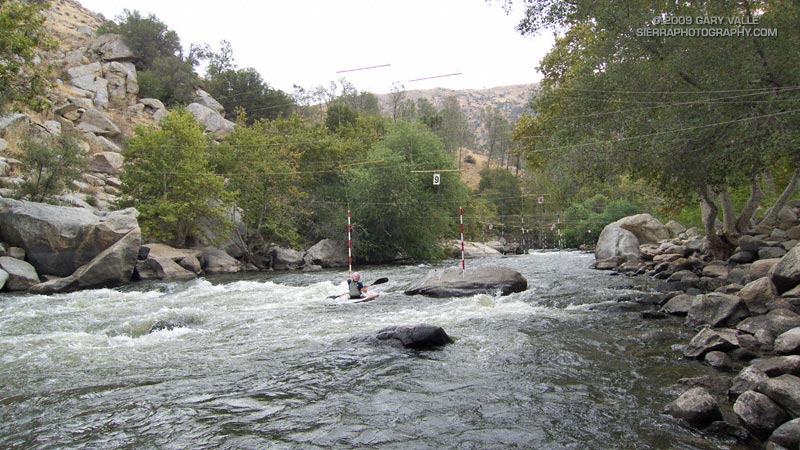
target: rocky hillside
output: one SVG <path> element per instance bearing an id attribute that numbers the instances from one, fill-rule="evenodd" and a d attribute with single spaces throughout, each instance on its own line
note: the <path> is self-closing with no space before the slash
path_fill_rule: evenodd
<path id="1" fill-rule="evenodd" d="M 453 90 L 441 88 L 426 90 L 411 90 L 405 92 L 405 99 L 415 101 L 421 98 L 429 100 L 433 105 L 440 107 L 445 98 L 455 96 L 468 120 L 479 144 L 484 133 L 481 121 L 481 114 L 484 109 L 490 106 L 497 107 L 512 124 L 525 112 L 530 110 L 529 106 L 532 95 L 539 85 L 534 84 L 520 85 L 506 86 L 477 90 Z M 381 107 L 385 114 L 391 115 L 391 94 L 384 94 L 378 96 Z"/>

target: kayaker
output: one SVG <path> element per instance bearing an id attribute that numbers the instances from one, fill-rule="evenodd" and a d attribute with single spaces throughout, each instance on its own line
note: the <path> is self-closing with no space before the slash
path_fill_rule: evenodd
<path id="1" fill-rule="evenodd" d="M 355 299 L 362 298 L 366 297 L 367 287 L 363 285 L 360 281 L 360 272 L 353 272 L 348 279 L 349 291 L 349 295 L 351 299 Z"/>

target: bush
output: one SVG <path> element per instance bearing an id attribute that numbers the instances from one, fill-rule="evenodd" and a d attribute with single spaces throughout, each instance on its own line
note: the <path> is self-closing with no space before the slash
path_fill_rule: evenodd
<path id="1" fill-rule="evenodd" d="M 77 178 L 82 172 L 86 164 L 86 158 L 79 145 L 79 141 L 73 134 L 63 133 L 57 137 L 46 136 L 42 137 L 29 138 L 21 142 L 22 153 L 20 158 L 24 164 L 27 172 L 18 191 L 20 198 L 26 198 L 38 202 L 43 202 L 62 191 L 67 183 Z"/>

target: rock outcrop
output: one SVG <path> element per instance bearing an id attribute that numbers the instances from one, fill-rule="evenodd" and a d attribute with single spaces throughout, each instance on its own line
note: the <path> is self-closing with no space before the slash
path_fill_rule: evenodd
<path id="1" fill-rule="evenodd" d="M 520 273 L 508 268 L 495 266 L 486 266 L 477 268 L 469 268 L 464 272 L 458 267 L 432 270 L 424 277 L 405 290 L 406 295 L 422 295 L 432 297 L 461 297 L 479 294 L 500 295 L 506 295 L 516 292 L 521 292 L 527 289 L 527 281 Z"/>

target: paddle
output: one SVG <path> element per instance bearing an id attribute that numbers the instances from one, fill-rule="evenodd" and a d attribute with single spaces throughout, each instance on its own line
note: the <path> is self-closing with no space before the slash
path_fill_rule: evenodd
<path id="1" fill-rule="evenodd" d="M 380 278 L 376 280 L 371 284 L 368 287 L 381 284 L 388 282 L 388 278 L 384 277 L 385 278 Z M 326 299 L 334 299 L 348 294 L 349 293 L 344 293 L 342 294 L 334 295 L 326 297 Z"/>

